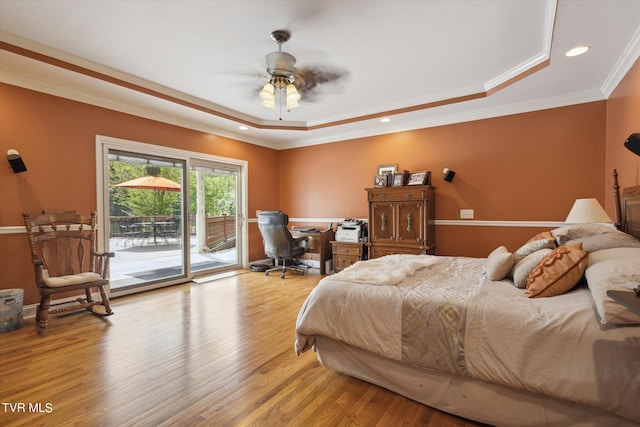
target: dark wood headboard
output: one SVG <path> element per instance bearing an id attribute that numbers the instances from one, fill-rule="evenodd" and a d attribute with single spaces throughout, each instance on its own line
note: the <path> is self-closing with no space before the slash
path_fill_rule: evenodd
<path id="1" fill-rule="evenodd" d="M 616 228 L 640 239 L 640 185 L 626 188 L 623 191 L 622 196 L 620 196 L 619 187 L 617 176 L 617 172 L 614 168 L 613 173 L 614 183 L 613 187 L 615 206 L 615 224 Z"/>
<path id="2" fill-rule="evenodd" d="M 624 188 L 622 195 L 622 209 L 623 213 L 622 220 L 622 231 L 632 235 L 640 240 L 640 186 L 636 186 L 632 187 Z"/>

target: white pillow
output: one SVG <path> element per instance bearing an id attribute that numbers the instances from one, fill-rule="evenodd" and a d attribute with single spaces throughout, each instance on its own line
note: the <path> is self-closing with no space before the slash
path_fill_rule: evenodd
<path id="1" fill-rule="evenodd" d="M 516 250 L 514 253 L 515 262 L 517 263 L 524 259 L 527 256 L 542 249 L 555 249 L 556 245 L 554 239 L 547 239 L 543 238 L 541 239 L 531 240 L 526 243 Z"/>
<path id="2" fill-rule="evenodd" d="M 573 225 L 569 225 L 557 228 L 551 231 L 552 235 L 555 236 L 558 245 L 564 245 L 567 241 L 577 239 L 588 236 L 603 234 L 617 231 L 613 225 L 595 224 L 575 224 Z"/>
<path id="3" fill-rule="evenodd" d="M 526 256 L 521 260 L 515 263 L 512 270 L 511 275 L 513 279 L 514 285 L 518 288 L 522 289 L 526 288 L 528 277 L 533 270 L 552 249 L 548 248 L 543 248 Z"/>
<path id="4" fill-rule="evenodd" d="M 624 247 L 631 247 L 640 248 L 640 241 L 628 234 L 618 231 L 611 232 L 597 235 L 586 236 L 568 241 L 564 244 L 582 243 L 583 249 L 588 252 L 593 252 L 605 249 Z"/>
<path id="5" fill-rule="evenodd" d="M 485 273 L 488 279 L 494 281 L 498 281 L 504 279 L 511 269 L 514 263 L 514 258 L 513 254 L 507 251 L 506 247 L 500 246 L 490 253 L 485 264 Z"/>
<path id="6" fill-rule="evenodd" d="M 615 248 L 602 250 L 591 253 L 585 275 L 601 324 L 640 324 L 640 316 L 606 295 L 607 290 L 619 290 L 630 291 L 640 284 L 640 248 Z"/>

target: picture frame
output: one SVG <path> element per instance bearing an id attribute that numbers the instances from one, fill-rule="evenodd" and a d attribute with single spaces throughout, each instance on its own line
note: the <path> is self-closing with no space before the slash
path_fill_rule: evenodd
<path id="1" fill-rule="evenodd" d="M 422 185 L 429 184 L 430 180 L 430 172 L 428 171 L 421 171 L 417 172 L 412 172 L 407 183 L 407 185 Z"/>
<path id="2" fill-rule="evenodd" d="M 388 185 L 388 180 L 389 174 L 375 174 L 374 177 L 374 188 L 378 188 L 387 187 Z"/>
<path id="3" fill-rule="evenodd" d="M 402 186 L 406 185 L 409 177 L 409 175 L 408 171 L 404 171 L 402 172 L 398 172 L 393 174 L 393 179 L 392 186 L 396 187 L 398 186 Z"/>
<path id="4" fill-rule="evenodd" d="M 377 169 L 377 173 L 378 175 L 389 174 L 393 174 L 397 172 L 397 164 L 388 164 L 386 165 L 379 165 Z"/>

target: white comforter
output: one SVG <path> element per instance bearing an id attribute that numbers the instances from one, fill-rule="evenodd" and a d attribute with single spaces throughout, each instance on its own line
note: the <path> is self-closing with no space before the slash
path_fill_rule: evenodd
<path id="1" fill-rule="evenodd" d="M 585 289 L 577 289 L 566 294 L 549 298 L 529 299 L 509 281 L 493 282 L 484 278 L 482 273 L 483 259 L 425 256 L 399 256 L 395 255 L 358 264 L 321 281 L 308 297 L 299 314 L 296 329 L 296 350 L 298 354 L 312 347 L 315 335 L 326 336 L 392 359 L 419 366 L 505 385 L 600 408 L 640 423 L 640 406 L 636 402 L 640 392 L 640 327 L 603 328 L 595 316 L 590 293 Z M 381 264 L 374 285 L 361 283 L 354 271 L 373 261 Z M 384 269 L 407 272 L 397 281 L 397 274 L 385 278 Z M 416 306 L 416 295 L 424 295 L 431 300 L 428 304 Z M 416 318 L 423 316 L 424 329 L 416 330 Z M 446 357 L 442 353 L 447 348 L 451 353 Z"/>

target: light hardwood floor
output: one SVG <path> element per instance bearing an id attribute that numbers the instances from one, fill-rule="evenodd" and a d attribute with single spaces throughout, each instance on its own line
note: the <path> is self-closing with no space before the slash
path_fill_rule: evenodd
<path id="1" fill-rule="evenodd" d="M 298 275 L 289 273 L 286 279 L 241 270 L 238 275 L 200 284 L 186 284 L 113 300 L 114 316 L 99 318 L 85 312 L 50 319 L 46 334 L 38 337 L 32 319 L 27 319 L 21 329 L 0 335 L 0 425 L 165 426 L 339 426 L 344 425 L 377 426 L 476 426 L 480 425 L 432 409 L 373 385 L 333 372 L 320 365 L 312 351 L 296 357 L 293 349 L 295 321 L 303 301 L 321 277 L 317 274 Z"/>

